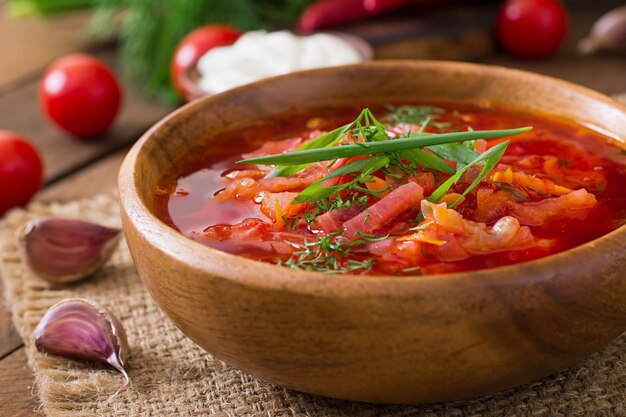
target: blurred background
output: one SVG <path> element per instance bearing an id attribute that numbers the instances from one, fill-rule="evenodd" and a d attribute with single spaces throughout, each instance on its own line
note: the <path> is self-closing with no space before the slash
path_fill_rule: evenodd
<path id="1" fill-rule="evenodd" d="M 506 2 L 502 0 L 369 0 L 370 9 L 363 10 L 362 3 L 368 4 L 368 0 L 208 0 L 1 0 L 0 37 L 1 59 L 0 85 L 4 86 L 33 76 L 33 69 L 45 67 L 54 59 L 68 52 L 83 51 L 98 52 L 107 48 L 115 52 L 106 60 L 114 65 L 148 97 L 157 97 L 162 103 L 177 104 L 177 97 L 169 86 L 169 68 L 173 53 L 179 41 L 195 28 L 210 23 L 227 24 L 241 31 L 289 29 L 304 33 L 322 30 L 347 32 L 362 37 L 374 47 L 376 59 L 410 58 L 488 61 L 550 73 L 550 62 L 577 57 L 576 46 L 591 30 L 593 23 L 607 11 L 626 4 L 619 0 L 541 0 L 532 0 L 525 12 L 535 15 L 535 20 L 551 19 L 542 15 L 554 3 L 561 3 L 569 21 L 563 43 L 552 53 L 529 62 L 508 60 L 512 55 L 502 49 L 502 38 L 496 31 L 500 12 Z M 593 60 L 580 60 L 579 65 L 589 65 Z M 584 82 L 582 74 L 573 81 Z M 600 86 L 600 90 L 609 91 L 610 86 Z M 549 29 L 555 22 L 543 22 Z M 594 78 L 602 75 L 594 71 Z"/>
<path id="2" fill-rule="evenodd" d="M 43 185 L 50 185 L 112 155 L 123 155 L 128 148 L 148 127 L 187 99 L 198 95 L 198 91 L 180 91 L 182 83 L 194 90 L 197 73 L 196 63 L 201 55 L 215 46 L 233 44 L 242 33 L 253 30 L 292 30 L 301 35 L 324 31 L 347 33 L 365 41 L 373 49 L 373 59 L 449 59 L 500 65 L 534 71 L 582 84 L 610 95 L 626 92 L 626 6 L 622 0 L 244 0 L 0 0 L 0 129 L 17 133 L 37 148 L 43 160 Z M 112 119 L 86 136 L 56 119 L 44 103 L 40 88 L 46 70 L 58 65 L 55 60 L 77 52 L 87 53 L 109 68 L 123 96 L 123 105 L 114 109 Z M 98 105 L 72 109 L 75 119 L 84 119 L 88 107 L 91 113 L 98 113 Z M 187 35 L 206 25 L 213 29 L 194 38 Z M 184 44 L 187 48 L 177 62 L 174 52 Z M 98 86 L 84 82 L 83 89 L 93 92 Z M 584 47 L 581 42 L 593 32 L 592 41 Z M 279 61 L 284 58 L 267 56 L 264 61 Z M 599 18 L 614 10 L 611 14 L 598 23 Z M 171 77 L 173 68 L 177 75 L 173 83 Z"/>

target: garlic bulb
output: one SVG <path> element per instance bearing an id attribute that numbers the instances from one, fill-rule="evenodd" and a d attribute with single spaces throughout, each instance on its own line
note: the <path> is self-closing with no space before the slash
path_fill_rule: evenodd
<path id="1" fill-rule="evenodd" d="M 54 305 L 48 310 L 35 330 L 33 335 L 35 344 L 38 351 L 65 357 L 107 363 L 122 373 L 125 379 L 125 383 L 118 391 L 125 389 L 130 385 L 130 379 L 125 367 L 129 352 L 126 334 L 119 320 L 106 308 L 99 305 L 95 302 L 87 299 L 71 298 L 62 301 Z"/>
<path id="2" fill-rule="evenodd" d="M 35 274 L 44 280 L 54 283 L 65 283 L 80 280 L 92 274 L 111 257 L 121 237 L 121 230 L 109 228 L 85 221 L 52 217 L 44 217 L 29 222 L 24 226 L 19 235 L 22 256 L 24 261 Z"/>
<path id="3" fill-rule="evenodd" d="M 593 26 L 590 34 L 578 44 L 578 50 L 583 54 L 590 54 L 600 50 L 618 52 L 626 52 L 626 6 L 622 6 L 609 12 L 600 18 Z"/>

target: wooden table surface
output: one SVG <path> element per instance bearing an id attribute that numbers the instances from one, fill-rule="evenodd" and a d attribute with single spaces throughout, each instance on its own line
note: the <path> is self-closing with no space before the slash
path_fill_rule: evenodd
<path id="1" fill-rule="evenodd" d="M 68 201 L 111 190 L 115 185 L 116 173 L 129 146 L 151 125 L 171 110 L 158 104 L 139 99 L 133 91 L 126 90 L 124 107 L 113 129 L 97 142 L 82 142 L 73 140 L 50 125 L 42 116 L 37 100 L 37 82 L 45 67 L 56 57 L 73 51 L 89 51 L 115 66 L 115 55 L 112 47 L 90 43 L 82 36 L 86 15 L 69 16 L 57 21 L 41 21 L 34 19 L 15 22 L 0 14 L 0 98 L 0 129 L 15 131 L 32 140 L 41 151 L 45 162 L 45 186 L 36 197 L 39 201 Z M 593 20 L 610 8 L 610 3 L 588 9 L 578 8 L 572 11 L 572 29 L 565 46 L 557 56 L 545 61 L 518 61 L 500 54 L 487 57 L 481 62 L 519 68 L 554 76 L 587 86 L 607 94 L 626 93 L 626 57 L 580 57 L 574 51 L 575 42 L 585 34 Z M 28 367 L 21 339 L 13 326 L 8 307 L 0 300 L 0 416 L 28 416 L 41 415 L 35 398 L 32 373 Z"/>

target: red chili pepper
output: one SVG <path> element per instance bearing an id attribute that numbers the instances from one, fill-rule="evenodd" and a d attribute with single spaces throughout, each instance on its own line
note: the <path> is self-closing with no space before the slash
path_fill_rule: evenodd
<path id="1" fill-rule="evenodd" d="M 415 0 L 363 0 L 363 5 L 366 11 L 371 15 L 375 15 L 391 10 L 401 7 L 405 5 L 413 2 Z"/>
<path id="2" fill-rule="evenodd" d="M 370 15 L 364 6 L 364 0 L 319 0 L 307 8 L 296 25 L 301 32 L 311 32 L 315 30 L 339 25 L 364 18 Z"/>
<path id="3" fill-rule="evenodd" d="M 462 0 L 363 0 L 364 7 L 369 14 L 370 15 L 376 15 L 391 11 L 410 4 L 427 7 L 439 7 L 451 4 L 461 3 L 465 2 Z"/>

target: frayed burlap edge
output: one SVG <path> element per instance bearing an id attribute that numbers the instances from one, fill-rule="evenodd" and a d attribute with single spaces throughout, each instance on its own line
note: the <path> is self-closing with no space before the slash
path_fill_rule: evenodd
<path id="1" fill-rule="evenodd" d="M 4 282 L 6 300 L 11 309 L 15 324 L 24 339 L 27 357 L 34 373 L 39 401 L 44 412 L 51 416 L 269 416 L 273 417 L 310 416 L 442 416 L 446 417 L 495 416 L 626 416 L 626 334 L 606 348 L 569 370 L 530 385 L 482 399 L 455 403 L 419 406 L 379 406 L 326 399 L 295 392 L 267 384 L 230 367 L 203 351 L 182 335 L 158 309 L 144 289 L 134 269 L 127 247 L 122 243 L 113 257 L 99 272 L 84 282 L 56 289 L 33 276 L 22 264 L 18 252 L 16 230 L 29 219 L 44 215 L 52 215 L 89 220 L 110 226 L 119 226 L 118 205 L 113 195 L 102 195 L 89 199 L 66 204 L 32 205 L 27 209 L 10 212 L 0 224 L 0 273 Z M 127 331 L 132 353 L 129 370 L 133 383 L 130 389 L 110 398 L 122 383 L 122 377 L 107 367 L 77 362 L 38 353 L 33 346 L 32 333 L 43 314 L 53 303 L 68 297 L 84 297 L 93 299 L 110 308 L 121 320 Z"/>

